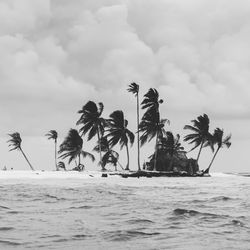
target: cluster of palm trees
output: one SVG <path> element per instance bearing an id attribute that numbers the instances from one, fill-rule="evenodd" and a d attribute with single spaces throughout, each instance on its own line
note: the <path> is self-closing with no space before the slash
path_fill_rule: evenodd
<path id="1" fill-rule="evenodd" d="M 213 133 L 209 133 L 209 125 L 210 121 L 208 116 L 206 115 L 208 114 L 204 114 L 200 116 L 198 116 L 196 120 L 192 120 L 192 125 L 186 125 L 184 128 L 192 131 L 192 133 L 187 135 L 184 137 L 184 141 L 186 141 L 192 144 L 194 144 L 194 147 L 189 151 L 191 151 L 199 147 L 199 151 L 197 157 L 197 163 L 200 157 L 202 148 L 209 146 L 214 153 L 211 161 L 208 167 L 205 171 L 205 173 L 209 173 L 209 171 L 216 156 L 218 152 L 221 148 L 225 147 L 229 148 L 231 145 L 231 134 L 226 136 L 224 136 L 224 131 L 220 128 L 216 128 Z M 217 146 L 216 150 L 215 151 L 215 146 Z"/>
<path id="2" fill-rule="evenodd" d="M 83 149 L 83 137 L 86 136 L 88 141 L 96 137 L 97 143 L 93 150 L 99 154 L 99 164 L 104 171 L 107 164 L 112 164 L 117 171 L 117 165 L 124 169 L 119 160 L 119 153 L 114 150 L 114 147 L 119 144 L 121 149 L 126 148 L 127 160 L 125 170 L 129 170 L 129 146 L 133 145 L 135 139 L 135 135 L 128 127 L 128 122 L 125 118 L 123 111 L 117 110 L 111 113 L 108 118 L 102 117 L 104 106 L 101 102 L 97 104 L 93 101 L 89 101 L 78 111 L 80 117 L 76 124 L 80 129 L 70 129 L 68 134 L 60 145 L 58 150 L 57 145 L 58 134 L 56 130 L 50 130 L 46 135 L 49 139 L 54 140 L 55 148 L 55 169 L 66 168 L 63 161 L 58 162 L 58 158 L 63 160 L 68 158 L 68 163 L 75 162 L 75 170 L 82 170 L 85 166 L 81 163 L 82 158 L 89 157 L 93 162 L 95 158 L 93 154 Z M 160 116 L 160 106 L 163 102 L 155 88 L 150 88 L 144 97 L 141 103 L 141 108 L 144 112 L 140 121 L 139 85 L 135 83 L 131 83 L 127 90 L 136 97 L 137 123 L 136 135 L 137 134 L 138 171 L 141 171 L 140 160 L 140 147 L 155 138 L 154 154 L 152 156 L 154 159 L 154 169 L 155 171 L 158 157 L 158 150 L 163 150 L 173 158 L 177 154 L 185 152 L 180 142 L 180 135 L 175 136 L 169 131 L 165 131 L 165 125 L 169 124 L 169 120 Z M 200 146 L 197 158 L 198 163 L 202 148 L 208 146 L 215 152 L 211 162 L 206 170 L 208 172 L 220 148 L 224 146 L 230 147 L 230 143 L 231 135 L 225 137 L 222 129 L 216 128 L 212 135 L 209 131 L 209 118 L 205 113 L 203 116 L 199 116 L 196 120 L 192 120 L 192 125 L 186 125 L 183 129 L 188 129 L 193 132 L 185 136 L 183 140 L 195 145 L 190 151 Z M 22 140 L 19 133 L 8 134 L 11 138 L 9 141 L 10 151 L 19 149 L 27 161 L 31 169 L 34 170 L 23 151 L 21 145 Z M 217 150 L 213 149 L 217 144 Z"/>

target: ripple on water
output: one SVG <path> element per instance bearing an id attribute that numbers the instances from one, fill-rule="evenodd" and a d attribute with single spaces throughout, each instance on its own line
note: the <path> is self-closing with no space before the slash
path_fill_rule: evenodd
<path id="1" fill-rule="evenodd" d="M 0 231 L 9 231 L 15 229 L 12 227 L 0 227 Z"/>
<path id="2" fill-rule="evenodd" d="M 160 235 L 160 233 L 158 232 L 147 232 L 139 230 L 118 230 L 116 231 L 111 231 L 107 233 L 107 231 L 104 235 L 105 238 L 110 241 L 126 241 L 131 240 L 137 238 L 150 238 L 153 236 Z"/>

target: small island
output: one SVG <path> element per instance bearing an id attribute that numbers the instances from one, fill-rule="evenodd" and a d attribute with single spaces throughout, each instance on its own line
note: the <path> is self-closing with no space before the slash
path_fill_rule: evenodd
<path id="1" fill-rule="evenodd" d="M 192 145 L 192 149 L 187 152 L 181 144 L 181 137 L 179 134 L 175 135 L 170 131 L 167 130 L 167 125 L 171 122 L 160 114 L 160 106 L 164 99 L 160 99 L 158 91 L 154 88 L 150 88 L 144 96 L 140 105 L 139 96 L 139 85 L 135 83 L 131 83 L 127 90 L 136 97 L 136 114 L 137 130 L 133 132 L 128 128 L 128 121 L 125 117 L 124 112 L 120 110 L 116 110 L 110 114 L 106 119 L 102 115 L 105 106 L 101 102 L 97 104 L 92 101 L 88 101 L 78 112 L 80 116 L 76 124 L 76 128 L 71 128 L 63 141 L 58 148 L 57 144 L 58 134 L 56 130 L 51 130 L 46 134 L 47 138 L 54 140 L 55 166 L 56 171 L 67 171 L 73 162 L 74 167 L 69 170 L 74 171 L 84 171 L 86 167 L 81 161 L 87 157 L 93 161 L 97 160 L 95 156 L 92 152 L 86 151 L 83 147 L 83 137 L 85 136 L 88 141 L 95 139 L 96 145 L 92 151 L 100 155 L 98 164 L 103 172 L 103 178 L 109 175 L 119 175 L 125 178 L 130 177 L 159 177 L 163 176 L 172 177 L 180 177 L 189 176 L 194 177 L 209 176 L 210 169 L 219 150 L 224 147 L 230 148 L 231 144 L 231 135 L 224 136 L 224 131 L 220 128 L 216 128 L 212 134 L 209 129 L 210 121 L 208 115 L 204 114 L 191 121 L 192 125 L 185 125 L 184 129 L 191 132 L 182 139 Z M 19 133 L 15 132 L 10 134 L 9 146 L 11 147 L 10 151 L 15 150 L 19 150 L 23 155 L 33 172 L 35 169 L 28 159 L 22 148 L 22 140 Z M 155 140 L 154 147 L 151 154 L 141 167 L 140 148 L 152 140 Z M 204 147 L 210 147 L 213 154 L 210 163 L 201 169 L 199 165 L 199 158 Z M 137 136 L 137 171 L 130 171 L 130 158 L 129 147 L 133 146 L 135 140 Z M 119 160 L 119 153 L 113 149 L 116 145 L 120 145 L 121 150 L 126 149 L 127 161 L 125 167 Z M 198 154 L 196 159 L 186 157 L 187 153 L 198 148 Z M 107 172 L 107 166 L 111 165 L 115 170 L 112 172 Z M 67 159 L 67 164 L 63 161 Z M 142 116 L 139 115 L 142 110 Z"/>

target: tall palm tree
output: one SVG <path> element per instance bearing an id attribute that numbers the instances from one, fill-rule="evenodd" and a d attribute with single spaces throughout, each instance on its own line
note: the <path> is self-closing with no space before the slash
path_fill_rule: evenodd
<path id="1" fill-rule="evenodd" d="M 203 114 L 203 117 L 202 115 L 198 116 L 196 120 L 192 120 L 193 125 L 186 125 L 185 124 L 184 129 L 188 129 L 192 131 L 192 133 L 187 135 L 184 137 L 184 141 L 189 141 L 190 145 L 194 143 L 194 147 L 189 151 L 191 151 L 195 149 L 200 146 L 199 151 L 197 157 L 197 162 L 198 162 L 201 152 L 205 142 L 209 141 L 211 137 L 211 135 L 209 132 L 209 122 L 210 122 L 208 117 L 207 114 Z"/>
<path id="2" fill-rule="evenodd" d="M 21 145 L 22 141 L 20 134 L 17 132 L 11 134 L 7 134 L 12 138 L 6 142 L 10 143 L 9 146 L 9 147 L 13 147 L 8 151 L 12 151 L 18 149 L 16 150 L 20 150 L 30 167 L 33 172 L 34 170 L 34 168 L 33 167 L 29 161 L 27 157 L 22 149 Z"/>
<path id="3" fill-rule="evenodd" d="M 94 155 L 82 149 L 83 143 L 83 141 L 77 130 L 73 129 L 70 129 L 67 136 L 66 137 L 60 146 L 58 153 L 62 155 L 59 156 L 59 158 L 66 159 L 64 158 L 69 158 L 68 161 L 69 164 L 74 160 L 78 159 L 77 167 L 79 167 L 82 165 L 81 162 L 81 155 L 83 158 L 88 157 L 93 161 L 95 160 Z"/>
<path id="4" fill-rule="evenodd" d="M 214 152 L 214 145 L 217 145 L 217 148 L 210 163 L 208 167 L 204 172 L 205 173 L 209 173 L 209 171 L 217 154 L 220 149 L 221 148 L 225 147 L 229 148 L 231 145 L 231 134 L 225 137 L 224 138 L 224 133 L 223 129 L 217 128 L 216 128 L 212 136 L 212 140 L 211 140 L 204 145 L 206 146 L 210 146 L 213 152 Z"/>
<path id="5" fill-rule="evenodd" d="M 129 85 L 128 92 L 130 92 L 135 95 L 137 102 L 137 145 L 138 161 L 138 171 L 142 170 L 141 169 L 140 164 L 140 143 L 139 126 L 139 85 L 135 83 L 132 83 Z"/>
<path id="6" fill-rule="evenodd" d="M 133 144 L 134 142 L 134 134 L 127 128 L 128 122 L 124 117 L 124 115 L 122 111 L 121 110 L 117 110 L 110 114 L 110 119 L 107 120 L 108 125 L 107 134 L 108 142 L 111 148 L 112 148 L 118 143 L 120 144 L 121 150 L 124 146 L 126 147 L 127 157 L 127 164 L 125 170 L 129 170 L 129 154 L 128 143 Z"/>
<path id="7" fill-rule="evenodd" d="M 56 130 L 51 130 L 44 136 L 47 136 L 49 140 L 52 139 L 54 140 L 55 146 L 55 162 L 56 170 L 58 171 L 59 169 L 57 165 L 57 142 L 58 134 Z"/>
<path id="8" fill-rule="evenodd" d="M 120 163 L 119 164 L 118 158 L 119 160 L 119 155 L 115 150 L 111 149 L 108 142 L 107 137 L 102 137 L 101 139 L 101 143 L 96 145 L 93 150 L 97 152 L 101 151 L 100 150 L 99 146 L 100 147 L 101 145 L 101 150 L 104 153 L 102 157 L 102 162 L 105 168 L 105 166 L 110 163 L 115 166 L 115 171 L 117 171 L 117 163 L 123 169 L 124 169 Z"/>
<path id="9" fill-rule="evenodd" d="M 102 102 L 98 103 L 98 107 L 93 101 L 89 101 L 82 107 L 83 108 L 77 112 L 81 115 L 77 123 L 77 125 L 84 125 L 80 128 L 79 132 L 81 133 L 81 136 L 84 135 L 88 133 L 88 140 L 91 140 L 96 134 L 98 138 L 98 143 L 100 143 L 100 140 L 103 135 L 105 126 L 106 123 L 104 118 L 101 117 L 103 110 L 104 106 Z M 100 163 L 103 171 L 105 168 L 102 163 L 102 154 L 100 149 L 99 153 L 100 157 Z"/>
<path id="10" fill-rule="evenodd" d="M 143 116 L 142 119 L 141 123 L 139 125 L 139 131 L 143 133 L 140 138 L 141 142 L 141 145 L 144 145 L 146 141 L 150 141 L 151 139 L 155 137 L 156 138 L 155 147 L 154 168 L 155 171 L 156 169 L 157 155 L 157 150 L 158 150 L 157 146 L 159 137 L 163 135 L 165 123 L 168 122 L 169 124 L 169 120 L 165 119 L 160 119 L 159 105 L 163 103 L 163 99 L 159 99 L 159 94 L 157 90 L 153 88 L 150 88 L 146 94 L 145 93 L 144 98 L 141 104 L 142 105 L 142 109 L 146 109 L 146 111 Z"/>

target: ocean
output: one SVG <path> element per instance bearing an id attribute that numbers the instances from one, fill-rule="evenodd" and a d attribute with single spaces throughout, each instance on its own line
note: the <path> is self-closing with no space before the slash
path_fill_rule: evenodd
<path id="1" fill-rule="evenodd" d="M 226 249 L 250 249 L 250 179 L 248 175 L 226 174 L 214 174 L 209 178 L 172 177 L 127 179 L 116 176 L 105 178 L 92 177 L 83 179 L 75 178 L 43 178 L 39 179 L 31 178 L 0 178 L 0 249 L 89 249 L 141 249 L 145 250 L 150 249 L 197 249 L 201 250 Z"/>

